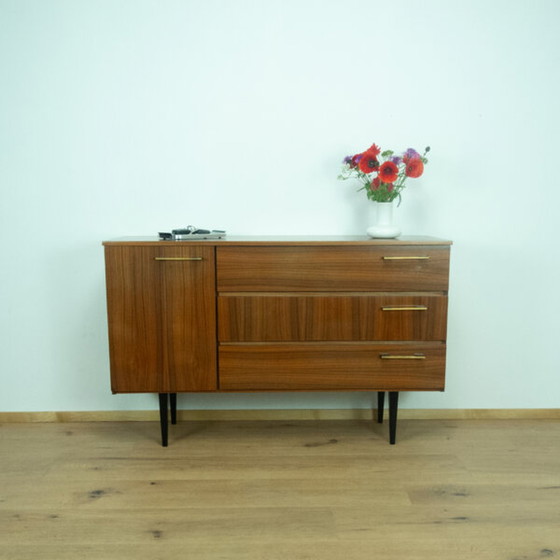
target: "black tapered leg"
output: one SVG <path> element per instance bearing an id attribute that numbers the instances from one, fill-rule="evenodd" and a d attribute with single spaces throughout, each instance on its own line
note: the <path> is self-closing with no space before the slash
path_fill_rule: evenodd
<path id="1" fill-rule="evenodd" d="M 168 445 L 168 393 L 159 393 L 159 404 L 160 420 L 161 432 L 162 446 L 167 447 Z"/>
<path id="2" fill-rule="evenodd" d="M 383 423 L 384 410 L 385 392 L 383 391 L 379 391 L 377 395 L 378 399 L 377 412 L 377 422 L 379 423 Z"/>
<path id="3" fill-rule="evenodd" d="M 390 440 L 390 444 L 395 444 L 396 440 L 397 414 L 398 406 L 398 400 L 399 392 L 389 392 L 389 424 Z"/>
<path id="4" fill-rule="evenodd" d="M 177 424 L 177 393 L 171 393 L 169 396 L 170 402 L 171 418 L 171 422 L 173 425 Z"/>

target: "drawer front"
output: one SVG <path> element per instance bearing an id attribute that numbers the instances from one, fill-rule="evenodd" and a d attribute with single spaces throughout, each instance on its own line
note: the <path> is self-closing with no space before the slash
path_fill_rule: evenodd
<path id="1" fill-rule="evenodd" d="M 447 297 L 439 294 L 429 295 L 400 295 L 328 294 L 247 293 L 224 293 L 218 299 L 218 337 L 221 342 L 327 341 L 417 341 L 432 340 L 445 341 L 446 335 Z"/>
<path id="2" fill-rule="evenodd" d="M 440 343 L 410 344 L 321 344 L 301 343 L 297 344 L 225 344 L 220 346 L 219 354 L 220 368 L 220 389 L 224 391 L 343 390 L 376 390 L 397 391 L 420 390 L 443 390 L 445 374 L 445 345 Z"/>
<path id="3" fill-rule="evenodd" d="M 356 246 L 222 247 L 217 247 L 217 291 L 448 291 L 449 246 L 395 245 L 388 244 L 380 246 Z"/>

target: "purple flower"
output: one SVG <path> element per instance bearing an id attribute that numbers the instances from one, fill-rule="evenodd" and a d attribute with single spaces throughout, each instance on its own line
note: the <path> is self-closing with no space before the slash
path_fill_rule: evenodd
<path id="1" fill-rule="evenodd" d="M 411 148 L 409 148 L 403 155 L 403 159 L 409 159 L 413 158 L 420 157 L 420 154 L 415 150 Z"/>
<path id="2" fill-rule="evenodd" d="M 346 156 L 343 161 L 344 164 L 350 164 L 352 161 L 352 156 Z"/>
<path id="3" fill-rule="evenodd" d="M 390 162 L 391 161 L 397 165 L 398 165 L 402 162 L 402 158 L 398 156 L 393 156 L 390 158 Z"/>

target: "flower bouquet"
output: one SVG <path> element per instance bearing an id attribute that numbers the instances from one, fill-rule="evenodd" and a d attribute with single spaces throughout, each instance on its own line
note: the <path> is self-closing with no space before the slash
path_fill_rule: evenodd
<path id="1" fill-rule="evenodd" d="M 364 152 L 351 156 L 347 156 L 343 161 L 344 167 L 338 178 L 344 180 L 355 178 L 361 181 L 363 185 L 357 190 L 365 190 L 368 199 L 377 202 L 391 202 L 398 198 L 399 205 L 401 200 L 401 192 L 405 186 L 406 178 L 418 178 L 423 174 L 424 166 L 428 161 L 426 157 L 431 147 L 426 147 L 423 154 L 418 153 L 415 149 L 410 148 L 400 155 L 396 155 L 392 150 L 381 151 L 378 145 L 374 144 Z"/>

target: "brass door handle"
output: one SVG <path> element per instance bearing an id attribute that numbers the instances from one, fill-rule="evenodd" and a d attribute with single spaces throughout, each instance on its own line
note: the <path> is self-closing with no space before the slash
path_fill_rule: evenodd
<path id="1" fill-rule="evenodd" d="M 154 260 L 159 261 L 201 261 L 204 259 L 201 257 L 154 257 Z"/>
<path id="2" fill-rule="evenodd" d="M 384 354 L 380 354 L 380 358 L 382 359 L 403 360 L 423 360 L 427 357 L 423 354 L 402 355 Z"/>
<path id="3" fill-rule="evenodd" d="M 431 256 L 382 256 L 383 260 L 429 260 Z"/>
<path id="4" fill-rule="evenodd" d="M 421 305 L 417 305 L 419 306 L 385 306 L 381 307 L 382 311 L 427 311 L 429 307 Z"/>

